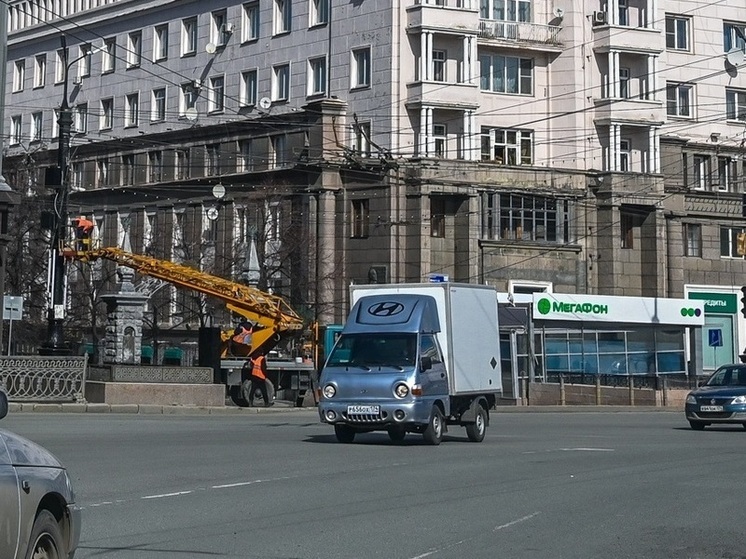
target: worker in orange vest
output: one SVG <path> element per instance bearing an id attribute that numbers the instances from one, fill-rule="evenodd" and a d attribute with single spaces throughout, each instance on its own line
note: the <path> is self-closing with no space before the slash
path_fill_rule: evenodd
<path id="1" fill-rule="evenodd" d="M 249 406 L 253 406 L 254 395 L 257 388 L 261 391 L 265 407 L 269 407 L 274 404 L 269 398 L 266 383 L 267 377 L 266 358 L 264 354 L 260 353 L 250 359 L 251 367 L 251 376 L 252 388 L 248 400 Z"/>
<path id="2" fill-rule="evenodd" d="M 72 220 L 73 225 L 76 231 L 76 251 L 88 251 L 91 247 L 91 236 L 95 224 L 84 216 L 80 216 Z"/>

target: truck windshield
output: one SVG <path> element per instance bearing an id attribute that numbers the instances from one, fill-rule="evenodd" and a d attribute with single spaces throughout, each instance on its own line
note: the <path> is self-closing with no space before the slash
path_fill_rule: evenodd
<path id="1" fill-rule="evenodd" d="M 327 366 L 355 366 L 363 368 L 382 367 L 386 366 L 398 368 L 414 366 L 416 357 L 417 335 L 413 334 L 365 333 L 367 334 L 352 334 L 342 335 L 329 358 Z"/>

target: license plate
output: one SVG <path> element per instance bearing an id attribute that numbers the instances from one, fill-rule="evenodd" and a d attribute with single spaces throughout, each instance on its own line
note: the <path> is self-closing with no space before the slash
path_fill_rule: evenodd
<path id="1" fill-rule="evenodd" d="M 380 405 L 350 405 L 347 409 L 347 414 L 357 414 L 378 415 L 380 412 Z"/>
<path id="2" fill-rule="evenodd" d="M 723 406 L 711 405 L 702 405 L 704 406 L 700 406 L 700 411 L 703 412 L 722 412 L 723 410 Z"/>

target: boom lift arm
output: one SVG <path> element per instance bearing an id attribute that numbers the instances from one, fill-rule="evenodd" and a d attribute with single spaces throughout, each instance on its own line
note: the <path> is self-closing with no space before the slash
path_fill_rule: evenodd
<path id="1" fill-rule="evenodd" d="M 281 339 L 299 333 L 303 328 L 303 320 L 282 298 L 264 292 L 254 287 L 241 284 L 197 270 L 191 267 L 154 258 L 130 253 L 115 247 L 106 247 L 87 250 L 63 249 L 64 257 L 85 262 L 90 262 L 100 259 L 105 259 L 130 268 L 141 274 L 166 281 L 176 286 L 190 289 L 222 300 L 227 308 L 259 327 L 253 330 L 250 348 L 243 347 L 240 351 L 241 357 L 253 354 L 260 350 L 265 353 L 274 347 Z M 231 332 L 222 332 L 222 353 L 224 358 L 230 354 Z"/>

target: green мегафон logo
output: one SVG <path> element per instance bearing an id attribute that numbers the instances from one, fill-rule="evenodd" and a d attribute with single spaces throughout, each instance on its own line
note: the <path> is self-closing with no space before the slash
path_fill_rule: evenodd
<path id="1" fill-rule="evenodd" d="M 549 300 L 545 298 L 541 299 L 537 302 L 537 310 L 542 314 L 547 314 L 550 312 L 551 308 L 551 304 Z"/>

